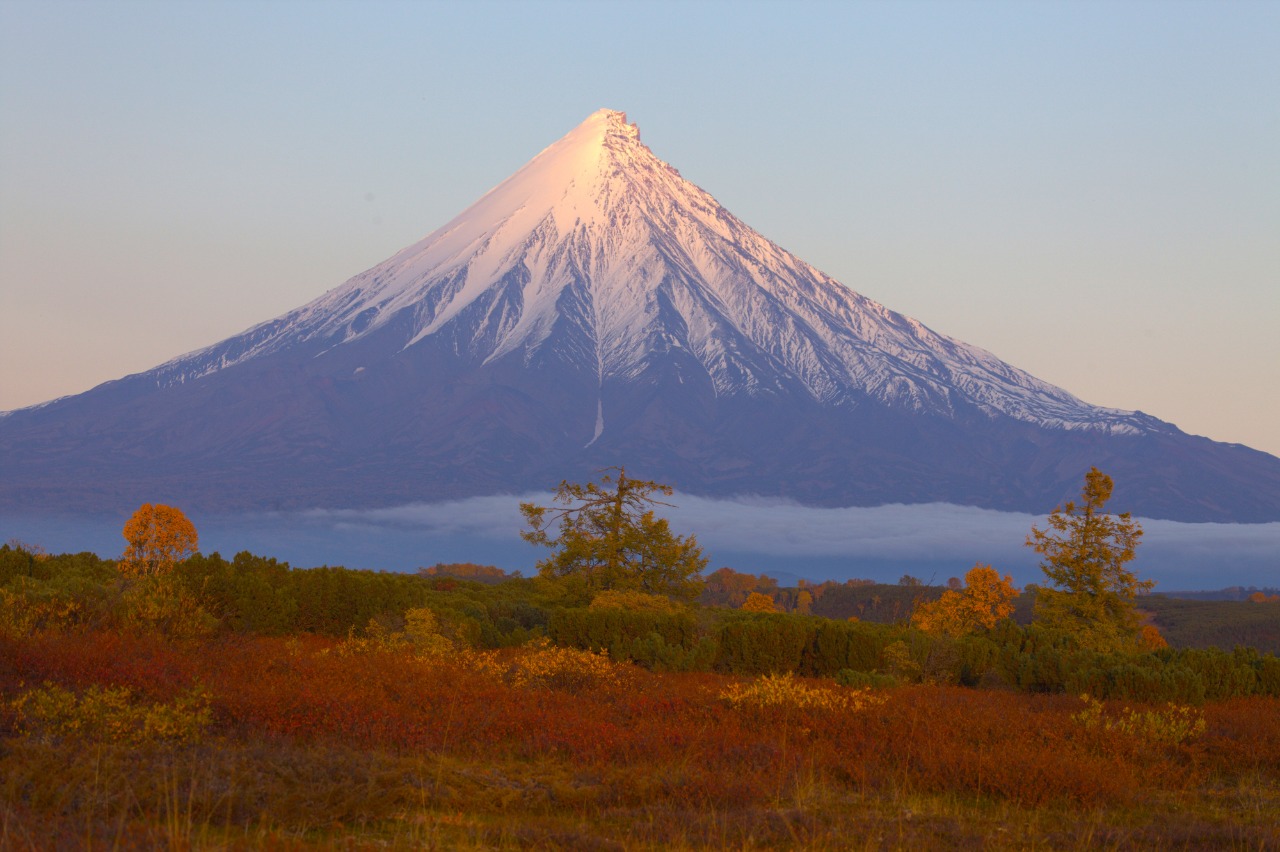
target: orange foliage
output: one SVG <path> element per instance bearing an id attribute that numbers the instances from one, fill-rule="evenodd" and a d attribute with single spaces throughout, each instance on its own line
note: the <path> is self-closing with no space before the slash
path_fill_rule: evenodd
<path id="1" fill-rule="evenodd" d="M 198 545 L 198 535 L 194 526 L 180 509 L 160 504 L 142 504 L 128 520 L 121 531 L 128 544 L 119 564 L 120 570 L 125 574 L 151 576 L 169 573 L 176 564 L 196 552 Z"/>
<path id="2" fill-rule="evenodd" d="M 912 618 L 913 625 L 928 633 L 956 636 L 992 628 L 1000 621 L 1010 616 L 1014 610 L 1013 600 L 1020 594 L 1013 586 L 1011 576 L 1007 575 L 1002 579 L 996 571 L 988 565 L 977 564 L 965 576 L 966 587 L 961 591 L 947 590 L 938 600 L 918 606 Z"/>
<path id="3" fill-rule="evenodd" d="M 467 563 L 440 563 L 417 570 L 420 575 L 430 577 L 450 577 L 488 583 L 496 583 L 512 578 L 516 574 L 511 574 L 495 566 Z"/>
<path id="4" fill-rule="evenodd" d="M 763 575 L 754 575 L 735 571 L 727 567 L 723 567 L 706 575 L 701 599 L 704 604 L 717 606 L 740 607 L 751 593 L 756 592 L 769 596 L 778 590 L 777 580 Z"/>
<path id="5" fill-rule="evenodd" d="M 755 592 L 751 592 L 740 607 L 743 611 L 752 612 L 772 613 L 777 611 L 773 598 L 766 594 Z"/>
<path id="6" fill-rule="evenodd" d="M 1167 642 L 1155 625 L 1147 624 L 1142 627 L 1139 634 L 1139 647 L 1144 651 L 1154 651 L 1169 647 Z"/>

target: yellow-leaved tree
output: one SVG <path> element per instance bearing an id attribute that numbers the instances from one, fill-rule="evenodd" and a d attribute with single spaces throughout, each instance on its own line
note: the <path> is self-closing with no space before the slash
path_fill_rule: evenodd
<path id="1" fill-rule="evenodd" d="M 1014 612 L 1014 601 L 1019 594 L 1009 575 L 1002 577 L 989 565 L 976 564 L 964 577 L 964 586 L 958 591 L 948 588 L 937 601 L 919 604 L 912 617 L 912 624 L 922 631 L 937 635 L 958 636 L 990 629 Z"/>
<path id="2" fill-rule="evenodd" d="M 180 509 L 166 505 L 145 503 L 127 521 L 122 530 L 127 546 L 119 562 L 120 571 L 126 575 L 143 576 L 155 576 L 170 573 L 175 565 L 195 553 L 198 547 L 198 535 L 194 526 Z"/>

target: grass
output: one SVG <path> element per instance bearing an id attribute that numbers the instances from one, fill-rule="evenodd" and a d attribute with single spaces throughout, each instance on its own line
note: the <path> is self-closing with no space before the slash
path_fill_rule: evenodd
<path id="1" fill-rule="evenodd" d="M 540 848 L 619 849 L 751 849 L 774 848 L 841 849 L 1268 849 L 1280 842 L 1276 827 L 1280 802 L 1251 786 L 1213 791 L 1191 808 L 1179 797 L 1125 809 L 1106 807 L 1083 810 L 1062 804 L 1027 807 L 998 798 L 914 791 L 908 787 L 860 794 L 815 779 L 770 801 L 735 807 L 706 806 L 673 790 L 649 803 L 610 803 L 607 789 L 611 779 L 578 776 L 571 765 L 548 760 L 495 766 L 482 762 L 379 754 L 356 762 L 374 775 L 346 775 L 347 760 L 328 765 L 323 777 L 329 779 L 307 797 L 315 801 L 310 818 L 299 818 L 299 790 L 278 788 L 245 763 L 235 777 L 244 792 L 267 804 L 261 814 L 238 824 L 226 810 L 188 818 L 183 810 L 176 825 L 139 811 L 122 818 L 105 811 L 88 819 L 34 820 L 6 811 L 2 836 L 4 848 L 335 849 L 517 849 Z M 196 813 L 219 797 L 214 783 L 224 779 L 216 771 L 187 789 Z M 277 754 L 289 763 L 316 758 Z M 416 788 L 411 779 L 440 779 Z M 322 809 L 338 804 L 336 816 Z"/>

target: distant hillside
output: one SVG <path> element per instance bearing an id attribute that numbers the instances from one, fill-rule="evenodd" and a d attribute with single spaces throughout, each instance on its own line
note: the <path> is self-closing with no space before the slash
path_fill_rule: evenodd
<path id="1" fill-rule="evenodd" d="M 1251 596 L 1261 593 L 1266 596 L 1280 596 L 1280 588 L 1270 587 L 1259 588 L 1254 586 L 1245 587 L 1239 586 L 1234 586 L 1212 591 L 1166 591 L 1162 592 L 1163 597 L 1191 600 L 1218 601 L 1247 601 Z"/>
<path id="2" fill-rule="evenodd" d="M 1174 598 L 1166 595 L 1153 595 L 1142 599 L 1140 608 L 1152 614 L 1154 622 L 1171 645 L 1181 647 L 1230 649 L 1239 646 L 1253 647 L 1263 652 L 1280 653 L 1280 602 L 1257 603 L 1245 600 L 1191 600 Z"/>
<path id="3" fill-rule="evenodd" d="M 853 617 L 863 621 L 879 623 L 903 623 L 908 622 L 916 603 L 936 600 L 945 589 L 941 587 L 903 585 L 868 584 L 855 586 L 838 585 L 817 594 L 811 610 L 814 615 L 841 620 Z M 811 592 L 822 587 L 811 587 Z"/>

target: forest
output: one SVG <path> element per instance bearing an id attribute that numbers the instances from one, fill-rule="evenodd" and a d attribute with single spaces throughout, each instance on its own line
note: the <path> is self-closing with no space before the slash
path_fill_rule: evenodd
<path id="1" fill-rule="evenodd" d="M 494 566 L 440 563 L 409 574 L 292 566 L 264 556 L 203 554 L 179 510 L 144 505 L 126 527 L 122 557 L 49 553 L 19 542 L 0 546 L 0 848 L 248 849 L 1113 848 L 1260 849 L 1280 847 L 1280 660 L 1265 648 L 1204 646 L 1195 627 L 1202 606 L 1231 607 L 1264 641 L 1280 623 L 1278 600 L 1178 601 L 1153 595 L 1125 572 L 1125 517 L 1105 515 L 1110 577 L 1087 607 L 1066 595 L 1077 576 L 1018 591 L 986 565 L 936 588 L 907 577 L 894 586 L 855 581 L 780 588 L 770 579 L 723 568 L 707 572 L 692 538 L 673 537 L 653 515 L 654 491 L 619 477 L 566 496 L 561 513 L 527 511 L 530 541 L 552 550 L 535 577 L 514 576 Z M 1068 504 L 1057 544 L 1074 541 L 1095 515 Z M 1080 555 L 1046 544 L 1045 564 L 1061 566 Z"/>

